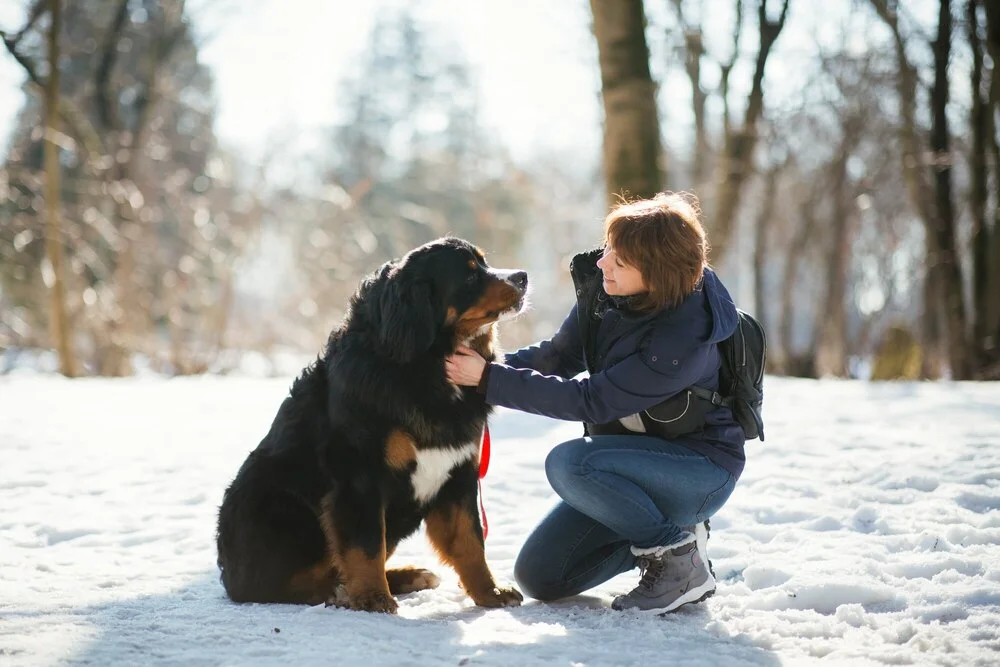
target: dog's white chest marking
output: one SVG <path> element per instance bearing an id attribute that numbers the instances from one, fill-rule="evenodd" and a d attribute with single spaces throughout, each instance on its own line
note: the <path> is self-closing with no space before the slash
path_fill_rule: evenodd
<path id="1" fill-rule="evenodd" d="M 479 451 L 479 442 L 474 442 L 457 449 L 440 449 L 418 450 L 416 456 L 417 466 L 411 477 L 415 498 L 420 502 L 426 502 L 433 498 L 447 480 L 452 470 L 460 464 L 474 457 Z"/>

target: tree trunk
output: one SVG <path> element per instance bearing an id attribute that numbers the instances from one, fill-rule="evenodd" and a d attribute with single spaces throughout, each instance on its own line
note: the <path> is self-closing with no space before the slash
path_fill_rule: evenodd
<path id="1" fill-rule="evenodd" d="M 937 254 L 934 208 L 930 184 L 920 146 L 921 142 L 916 119 L 917 107 L 917 71 L 909 61 L 906 51 L 906 44 L 899 26 L 897 12 L 886 0 L 870 0 L 875 11 L 892 33 L 898 68 L 897 89 L 899 98 L 900 138 L 903 177 L 911 203 L 925 227 L 927 261 L 925 268 L 921 322 L 922 366 L 921 376 L 925 379 L 934 379 L 940 377 L 943 365 L 940 300 L 938 296 L 938 289 L 942 280 L 940 276 L 941 268 L 934 259 Z"/>
<path id="2" fill-rule="evenodd" d="M 970 123 L 972 138 L 969 155 L 970 186 L 969 203 L 972 225 L 972 261 L 973 309 L 971 315 L 973 326 L 973 338 L 970 354 L 974 355 L 973 364 L 974 373 L 978 373 L 996 359 L 996 345 L 987 315 L 989 308 L 989 270 L 990 230 L 987 224 L 987 196 L 988 173 L 986 146 L 991 129 L 989 100 L 983 82 L 983 47 L 979 35 L 979 23 L 977 11 L 978 0 L 967 0 L 968 39 L 972 58 L 970 81 L 971 96 Z"/>
<path id="3" fill-rule="evenodd" d="M 94 75 L 94 86 L 99 124 L 116 158 L 105 177 L 115 188 L 113 218 L 118 237 L 116 263 L 111 281 L 115 302 L 114 313 L 105 324 L 105 349 L 100 367 L 100 374 L 110 376 L 127 376 L 133 373 L 132 357 L 150 324 L 150 319 L 140 306 L 141 277 L 137 272 L 143 240 L 150 240 L 149 225 L 143 225 L 138 214 L 145 203 L 140 182 L 140 169 L 137 163 L 147 140 L 158 96 L 157 88 L 161 72 L 183 33 L 184 0 L 177 0 L 165 6 L 162 30 L 154 41 L 149 67 L 140 85 L 133 118 L 126 120 L 118 110 L 119 87 L 114 80 L 115 69 L 120 55 L 119 47 L 131 19 L 129 0 L 118 0 L 119 4 L 108 29 L 99 63 Z"/>
<path id="4" fill-rule="evenodd" d="M 991 224 L 991 237 L 988 251 L 988 265 L 986 308 L 983 317 L 985 321 L 984 329 L 990 333 L 993 356 L 989 367 L 982 369 L 979 375 L 984 378 L 1000 379 L 1000 143 L 998 143 L 996 121 L 1000 113 L 1000 4 L 988 1 L 983 3 L 986 17 L 986 32 L 985 47 L 992 60 L 991 75 L 988 84 L 989 110 L 986 114 L 988 123 L 987 130 L 987 145 L 992 158 L 994 187 L 992 212 L 987 212 L 986 218 Z"/>
<path id="5" fill-rule="evenodd" d="M 941 289 L 948 340 L 948 353 L 953 379 L 968 379 L 970 375 L 966 326 L 966 311 L 963 297 L 962 278 L 955 238 L 955 218 L 951 179 L 952 161 L 950 150 L 950 137 L 946 111 L 949 96 L 948 85 L 948 69 L 951 46 L 952 18 L 950 0 L 940 0 L 938 34 L 933 46 L 935 66 L 935 81 L 931 96 L 932 116 L 931 148 L 934 153 L 935 196 L 937 261 L 941 267 Z"/>
<path id="6" fill-rule="evenodd" d="M 754 299 L 755 309 L 754 314 L 767 331 L 768 321 L 766 309 L 767 294 L 764 283 L 764 269 L 771 254 L 768 242 L 770 230 L 773 226 L 776 208 L 777 186 L 782 165 L 776 163 L 767 172 L 764 191 L 755 227 L 755 238 L 753 262 L 754 272 Z"/>
<path id="7" fill-rule="evenodd" d="M 853 199 L 848 189 L 847 162 L 853 147 L 853 139 L 848 134 L 842 144 L 832 165 L 832 191 L 833 203 L 830 224 L 831 235 L 826 267 L 825 297 L 816 315 L 816 353 L 814 365 L 818 377 L 830 376 L 843 377 L 847 375 L 847 342 L 845 300 L 851 244 L 851 203 Z"/>
<path id="8" fill-rule="evenodd" d="M 727 132 L 719 167 L 720 173 L 714 223 L 710 229 L 715 258 L 717 262 L 724 258 L 730 244 L 741 202 L 743 187 L 753 167 L 752 161 L 757 139 L 757 123 L 763 112 L 763 84 L 766 62 L 772 47 L 784 26 L 790 0 L 784 0 L 778 21 L 768 19 L 766 9 L 767 0 L 759 0 L 758 10 L 759 26 L 759 47 L 752 84 L 742 125 Z"/>
<path id="9" fill-rule="evenodd" d="M 45 137 L 43 157 L 46 175 L 45 191 L 46 209 L 46 252 L 53 274 L 50 296 L 50 332 L 52 343 L 59 356 L 60 373 L 68 377 L 76 377 L 77 367 L 71 343 L 70 325 L 66 310 L 65 285 L 63 281 L 63 243 L 60 220 L 61 195 L 60 168 L 57 139 L 59 128 L 58 118 L 60 93 L 59 38 L 62 26 L 62 13 L 61 0 L 48 0 L 51 18 L 47 41 L 49 67 L 50 71 L 45 87 Z"/>
<path id="10" fill-rule="evenodd" d="M 656 89 L 650 73 L 649 54 L 644 32 L 646 24 L 642 0 L 591 0 L 595 34 L 598 46 L 604 111 L 604 144 L 603 157 L 609 204 L 614 204 L 620 195 L 632 198 L 645 198 L 653 196 L 663 188 L 664 180 L 660 135 L 655 97 Z"/>
<path id="11" fill-rule="evenodd" d="M 812 240 L 816 226 L 816 212 L 819 188 L 814 188 L 803 198 L 798 207 L 800 222 L 788 246 L 785 267 L 785 274 L 781 289 L 781 307 L 779 327 L 779 336 L 782 364 L 781 371 L 787 374 L 812 377 L 815 375 L 813 365 L 813 355 L 809 352 L 797 356 L 793 348 L 793 329 L 795 309 L 794 297 L 796 288 L 799 284 L 798 279 L 799 267 Z"/>

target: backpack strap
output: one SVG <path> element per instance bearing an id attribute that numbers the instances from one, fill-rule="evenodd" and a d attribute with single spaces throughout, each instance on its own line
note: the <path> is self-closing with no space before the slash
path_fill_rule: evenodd
<path id="1" fill-rule="evenodd" d="M 687 389 L 694 395 L 713 404 L 718 407 L 723 407 L 732 408 L 733 401 L 733 397 L 724 397 L 717 391 L 712 391 L 702 387 L 692 386 Z"/>

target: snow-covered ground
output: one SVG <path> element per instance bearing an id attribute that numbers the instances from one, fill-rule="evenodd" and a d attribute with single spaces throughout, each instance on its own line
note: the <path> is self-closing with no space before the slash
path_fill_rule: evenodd
<path id="1" fill-rule="evenodd" d="M 69 381 L 49 376 L 0 377 L 0 665 L 71 664 L 116 665 L 610 665 L 945 664 L 958 666 L 1000 664 L 1000 384 L 878 384 L 767 379 L 767 442 L 750 444 L 748 468 L 729 504 L 714 519 L 709 551 L 720 579 L 716 597 L 664 619 L 617 613 L 607 608 L 612 594 L 632 587 L 635 576 L 624 575 L 587 595 L 552 605 L 528 601 L 519 609 L 479 610 L 460 593 L 454 573 L 437 564 L 422 535 L 403 543 L 393 561 L 433 566 L 444 577 L 440 589 L 405 596 L 397 618 L 316 607 L 233 605 L 224 596 L 215 569 L 214 518 L 224 488 L 265 431 L 290 381 L 235 378 L 104 380 Z M 514 556 L 526 535 L 554 501 L 541 464 L 551 445 L 579 433 L 579 426 L 502 411 L 493 420 L 493 461 L 483 489 L 491 527 L 487 554 L 499 579 L 510 581 Z"/>

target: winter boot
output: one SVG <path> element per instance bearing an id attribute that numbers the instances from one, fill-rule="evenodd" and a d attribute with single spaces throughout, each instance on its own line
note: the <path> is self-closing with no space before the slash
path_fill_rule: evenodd
<path id="1" fill-rule="evenodd" d="M 713 564 L 708 555 L 707 548 L 707 543 L 711 532 L 709 520 L 705 521 L 695 525 L 683 527 L 683 530 L 695 534 L 698 551 L 703 561 L 707 563 L 710 573 L 715 576 Z"/>
<path id="2" fill-rule="evenodd" d="M 618 610 L 634 609 L 643 613 L 660 614 L 671 612 L 685 604 L 701 602 L 714 593 L 716 584 L 713 576 L 699 552 L 695 534 L 688 531 L 679 542 L 666 546 L 643 549 L 631 548 L 639 558 L 642 575 L 638 586 L 629 593 L 616 597 L 611 608 Z"/>

